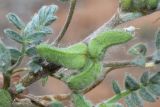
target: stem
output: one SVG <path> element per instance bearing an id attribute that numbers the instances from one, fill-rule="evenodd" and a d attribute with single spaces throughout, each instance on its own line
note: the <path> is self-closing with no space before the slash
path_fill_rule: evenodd
<path id="1" fill-rule="evenodd" d="M 107 100 L 105 103 L 114 103 L 118 102 L 121 98 L 128 96 L 131 92 L 132 91 L 126 90 L 122 91 L 121 93 L 114 96 Z"/>
<path id="2" fill-rule="evenodd" d="M 13 72 L 14 69 L 18 66 L 19 66 L 25 54 L 25 43 L 24 45 L 23 43 L 21 52 L 22 54 L 14 65 L 5 73 L 3 73 L 3 77 L 4 83 L 3 88 L 6 89 L 9 87 L 10 87 L 11 76 Z"/>
<path id="3" fill-rule="evenodd" d="M 8 88 L 10 85 L 10 80 L 11 82 L 10 78 L 10 74 L 4 73 L 3 74 L 3 79 L 4 83 L 3 81 L 4 85 L 3 83 L 3 89 L 8 89 Z"/>
<path id="4" fill-rule="evenodd" d="M 14 65 L 10 68 L 8 72 L 11 74 L 12 74 L 13 70 L 18 66 L 19 66 L 25 54 L 26 47 L 25 42 L 22 46 L 21 52 L 22 54 Z"/>
<path id="5" fill-rule="evenodd" d="M 30 71 L 30 69 L 28 68 L 19 68 L 14 70 L 13 70 L 12 74 L 14 74 L 20 72 L 26 71 Z"/>
<path id="6" fill-rule="evenodd" d="M 101 103 L 97 104 L 97 106 L 94 107 L 101 107 L 99 105 L 103 104 L 107 104 L 105 105 L 109 104 L 113 104 L 117 102 L 122 98 L 126 97 L 127 96 L 132 92 L 128 90 L 125 90 L 123 91 L 119 94 L 116 95 Z"/>
<path id="7" fill-rule="evenodd" d="M 61 40 L 64 36 L 69 26 L 72 19 L 72 15 L 73 16 L 76 4 L 76 1 L 78 0 L 70 0 L 70 6 L 68 16 L 63 28 L 62 29 L 59 34 L 58 36 L 52 44 L 53 44 L 57 45 Z"/>

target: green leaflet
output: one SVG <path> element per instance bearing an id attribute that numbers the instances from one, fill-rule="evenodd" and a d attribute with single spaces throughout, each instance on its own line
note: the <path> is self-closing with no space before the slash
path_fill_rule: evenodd
<path id="1" fill-rule="evenodd" d="M 7 49 L 5 45 L 2 45 L 4 44 L 0 42 L 0 72 L 6 73 L 11 64 L 11 54 L 9 50 Z"/>
<path id="2" fill-rule="evenodd" d="M 107 48 L 112 46 L 115 45 L 116 45 L 127 42 L 133 38 L 133 35 L 132 37 L 131 33 L 120 30 L 109 30 L 111 31 L 104 32 L 100 34 L 96 37 L 91 40 L 88 45 L 89 53 L 92 57 L 102 59 L 104 55 Z"/>
<path id="3" fill-rule="evenodd" d="M 73 104 L 74 102 L 74 107 L 93 107 L 90 102 L 87 101 L 83 95 L 79 94 L 72 94 L 71 98 L 72 97 Z"/>
<path id="4" fill-rule="evenodd" d="M 8 91 L 1 89 L 0 90 L 0 107 L 11 107 L 12 98 L 11 97 Z"/>
<path id="5" fill-rule="evenodd" d="M 16 14 L 12 13 L 8 13 L 7 16 L 7 20 L 8 18 L 9 22 L 16 26 L 19 30 L 22 30 L 25 26 L 25 24 Z"/>
<path id="6" fill-rule="evenodd" d="M 101 62 L 97 61 L 95 61 L 95 62 L 91 60 L 92 61 L 87 62 L 89 63 L 87 64 L 86 65 L 83 69 L 82 68 L 79 74 L 72 76 L 67 80 L 67 83 L 70 88 L 71 89 L 76 92 L 82 92 L 92 86 L 99 77 L 101 76 L 102 72 L 102 66 Z"/>
<path id="7" fill-rule="evenodd" d="M 86 64 L 87 60 L 87 53 L 88 53 L 86 44 L 82 43 L 77 43 L 79 44 L 76 44 L 66 48 L 61 48 L 53 47 L 47 44 L 41 44 L 38 46 L 37 47 L 37 51 L 40 56 L 40 57 L 45 58 L 49 61 L 52 62 L 57 63 L 55 64 L 61 65 L 68 68 L 73 69 L 79 69 L 81 68 Z"/>

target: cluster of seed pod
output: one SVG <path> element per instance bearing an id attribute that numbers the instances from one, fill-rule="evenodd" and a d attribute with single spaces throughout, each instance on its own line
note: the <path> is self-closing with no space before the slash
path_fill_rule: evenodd
<path id="1" fill-rule="evenodd" d="M 127 11 L 132 12 L 130 11 L 135 12 L 140 12 L 145 13 L 146 9 L 147 11 L 150 10 L 155 10 L 158 6 L 158 4 L 159 0 L 120 0 L 120 6 L 123 11 Z"/>
<path id="2" fill-rule="evenodd" d="M 124 30 L 111 30 L 101 33 L 97 36 L 91 40 L 90 40 L 88 44 L 83 43 L 81 42 L 70 46 L 66 48 L 59 48 L 52 46 L 48 44 L 41 44 L 38 46 L 37 47 L 37 51 L 40 56 L 41 57 L 46 59 L 46 60 L 54 63 L 60 65 L 69 69 L 75 69 L 79 71 L 78 74 L 68 77 L 69 78 L 65 81 L 68 85 L 70 89 L 74 92 L 78 92 L 82 93 L 86 90 L 94 85 L 95 81 L 100 78 L 103 72 L 103 66 L 101 62 L 107 49 L 112 46 L 124 43 L 132 39 L 133 37 L 131 33 Z"/>

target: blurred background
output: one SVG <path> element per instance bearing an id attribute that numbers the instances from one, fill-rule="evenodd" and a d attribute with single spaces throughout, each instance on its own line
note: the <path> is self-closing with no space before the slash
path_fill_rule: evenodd
<path id="1" fill-rule="evenodd" d="M 104 23 L 111 18 L 114 13 L 115 13 L 118 6 L 118 0 L 78 0 L 77 6 L 75 12 L 73 19 L 67 32 L 61 43 L 62 46 L 70 45 L 82 40 L 90 34 Z M 4 35 L 3 30 L 9 27 L 14 28 L 7 20 L 5 16 L 9 12 L 13 12 L 20 16 L 26 23 L 30 20 L 34 13 L 38 11 L 43 5 L 55 4 L 59 6 L 59 9 L 56 15 L 58 16 L 58 20 L 53 23 L 52 26 L 54 30 L 54 34 L 50 36 L 47 40 L 52 41 L 58 34 L 60 30 L 64 23 L 68 11 L 69 3 L 62 3 L 55 0 L 0 0 L 0 38 L 3 42 L 9 46 L 13 46 L 18 47 L 18 44 L 8 39 Z M 152 53 L 155 48 L 154 45 L 154 33 L 159 25 L 159 21 L 154 21 L 160 17 L 159 12 L 156 12 L 151 15 L 146 16 L 127 23 L 125 23 L 117 27 L 127 27 L 133 25 L 137 27 L 136 35 L 135 39 L 126 44 L 112 47 L 108 51 L 104 61 L 108 61 L 125 60 L 133 58 L 126 53 L 127 49 L 134 44 L 139 42 L 143 42 L 147 45 L 148 49 L 148 56 Z M 111 84 L 112 80 L 118 80 L 122 85 L 124 76 L 125 76 L 125 72 L 129 72 L 137 78 L 141 75 L 144 69 L 138 68 L 127 68 L 115 70 L 108 74 L 103 82 L 98 86 L 88 93 L 86 95 L 93 103 L 97 103 L 110 97 L 114 94 L 111 89 Z M 29 92 L 35 95 L 57 94 L 70 92 L 66 85 L 59 81 L 53 78 L 49 78 L 48 84 L 44 87 L 41 85 L 41 81 L 36 82 L 29 87 Z M 158 99 L 157 103 L 145 103 L 145 107 L 159 107 L 160 103 Z M 147 69 L 145 69 L 149 71 L 156 72 L 158 67 Z M 25 66 L 25 60 L 22 65 Z"/>

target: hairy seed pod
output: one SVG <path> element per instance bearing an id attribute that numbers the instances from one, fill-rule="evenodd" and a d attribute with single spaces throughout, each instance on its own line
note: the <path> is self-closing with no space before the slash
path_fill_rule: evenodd
<path id="1" fill-rule="evenodd" d="M 160 0 L 147 0 L 146 5 L 147 5 L 147 9 L 152 10 L 156 9 L 158 5 L 158 1 Z"/>
<path id="2" fill-rule="evenodd" d="M 133 0 L 120 0 L 120 6 L 123 11 L 129 11 L 131 9 L 132 1 Z"/>
<path id="3" fill-rule="evenodd" d="M 52 62 L 56 64 L 61 65 L 67 68 L 74 69 L 79 69 L 81 68 L 86 64 L 87 60 L 87 53 L 88 53 L 86 44 L 82 43 L 77 43 L 79 44 L 76 44 L 66 48 L 61 48 L 53 47 L 47 44 L 41 44 L 37 46 L 37 52 L 40 56 L 40 57 L 44 58 L 48 61 Z"/>
<path id="4" fill-rule="evenodd" d="M 67 83 L 70 89 L 71 89 L 75 92 L 82 92 L 86 90 L 91 87 L 100 76 L 101 76 L 102 72 L 102 66 L 101 62 L 97 61 L 94 61 L 90 60 L 83 69 L 81 69 L 80 73 L 76 75 L 70 77 L 67 81 Z"/>
<path id="5" fill-rule="evenodd" d="M 73 100 L 74 107 L 93 107 L 91 103 L 90 102 L 86 100 L 84 96 L 80 94 L 72 94 L 71 98 L 72 96 L 72 102 Z"/>
<path id="6" fill-rule="evenodd" d="M 92 56 L 90 57 L 102 59 L 105 53 L 106 49 L 114 45 L 122 44 L 123 43 L 127 42 L 133 38 L 132 34 L 123 30 L 109 30 L 111 31 L 104 32 L 100 34 L 96 37 L 91 40 L 88 45 L 89 53 Z"/>

